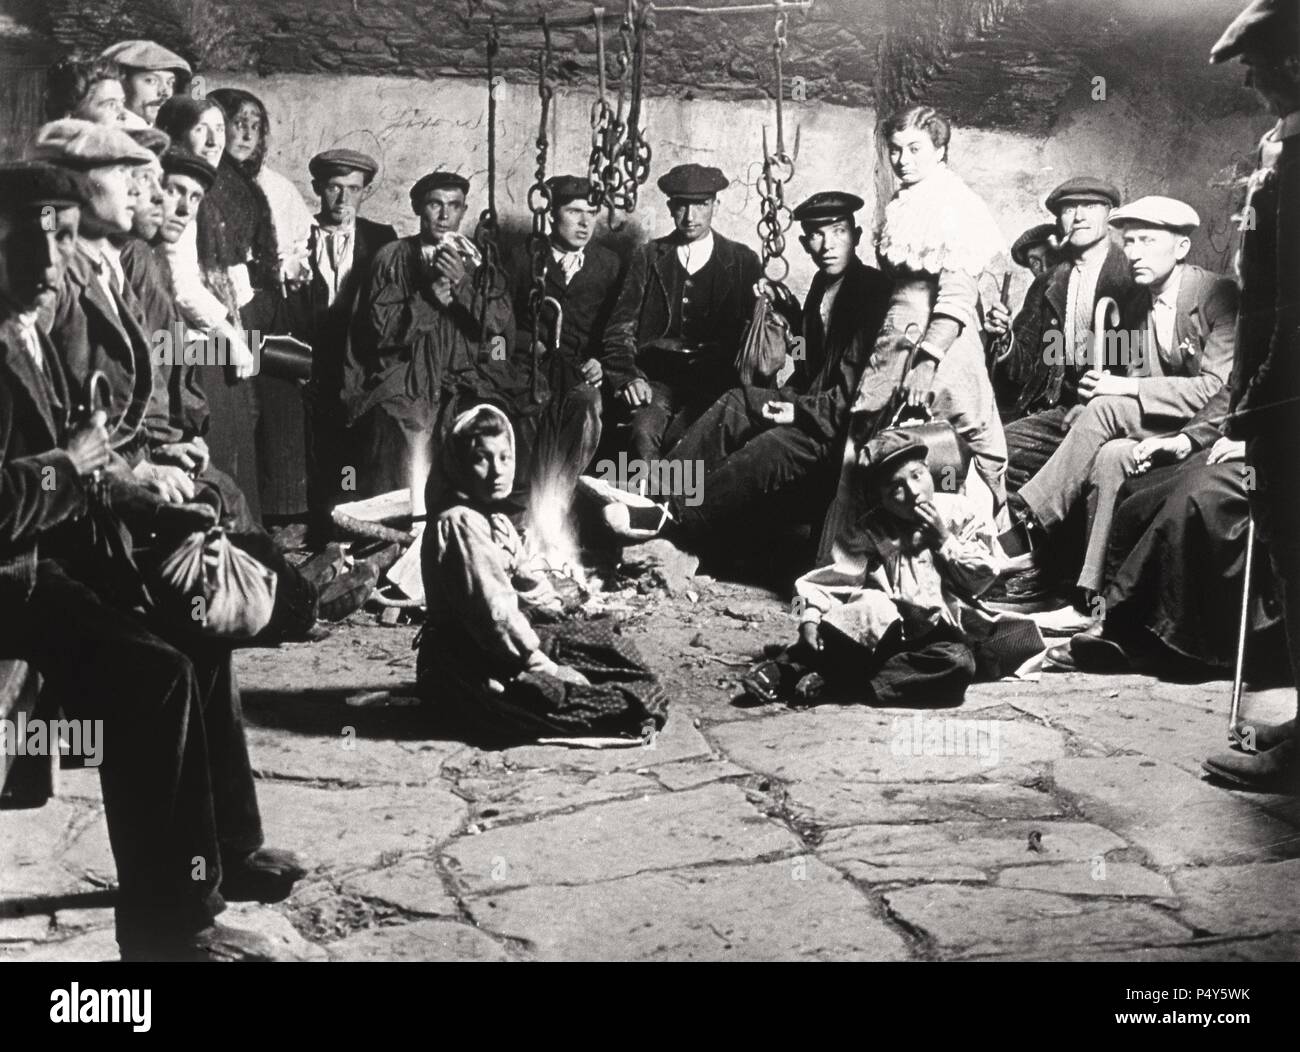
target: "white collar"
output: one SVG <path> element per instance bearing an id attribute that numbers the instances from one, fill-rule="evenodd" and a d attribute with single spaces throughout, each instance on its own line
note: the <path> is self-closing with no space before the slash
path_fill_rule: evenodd
<path id="1" fill-rule="evenodd" d="M 688 260 L 692 263 L 698 262 L 698 266 L 703 266 L 711 257 L 714 251 L 715 239 L 711 229 L 704 237 L 693 242 L 678 244 L 677 249 L 677 256 L 685 266 Z"/>
<path id="2" fill-rule="evenodd" d="M 353 235 L 355 231 L 355 217 L 352 225 L 332 227 L 323 225 L 318 216 L 313 216 L 313 225 L 320 233 L 328 236 L 339 235 Z"/>
<path id="3" fill-rule="evenodd" d="M 1153 305 L 1161 305 L 1171 308 L 1176 308 L 1177 300 L 1185 265 L 1179 262 L 1175 267 L 1164 287 L 1158 295 L 1151 295 Z"/>

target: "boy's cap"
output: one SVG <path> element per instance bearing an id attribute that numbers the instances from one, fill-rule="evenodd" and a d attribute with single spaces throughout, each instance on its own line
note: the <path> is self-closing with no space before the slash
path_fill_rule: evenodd
<path id="1" fill-rule="evenodd" d="M 927 445 L 906 428 L 892 428 L 877 435 L 869 441 L 863 451 L 862 460 L 867 470 L 867 482 L 872 488 L 883 484 L 897 467 L 910 460 L 918 459 L 925 460 L 929 454 Z"/>
<path id="2" fill-rule="evenodd" d="M 1014 262 L 1023 267 L 1027 267 L 1028 261 L 1027 254 L 1031 249 L 1041 245 L 1048 244 L 1051 237 L 1056 231 L 1056 224 L 1046 223 L 1033 226 L 1023 232 L 1016 240 L 1011 249 L 1011 256 Z"/>
<path id="3" fill-rule="evenodd" d="M 173 146 L 162 154 L 161 163 L 165 174 L 176 174 L 190 177 L 196 180 L 206 191 L 210 190 L 218 175 L 217 169 L 204 159 L 181 147 Z"/>

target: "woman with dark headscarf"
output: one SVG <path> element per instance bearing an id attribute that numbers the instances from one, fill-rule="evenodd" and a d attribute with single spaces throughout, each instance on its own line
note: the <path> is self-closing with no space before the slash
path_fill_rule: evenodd
<path id="1" fill-rule="evenodd" d="M 177 303 L 188 323 L 211 335 L 227 337 L 227 363 L 209 360 L 199 370 L 211 411 L 208 441 L 214 463 L 233 477 L 248 500 L 253 518 L 261 520 L 256 432 L 259 412 L 257 390 L 248 380 L 256 366 L 245 335 L 270 319 L 270 289 L 278 284 L 278 258 L 269 207 L 260 189 L 225 152 L 225 113 L 215 101 L 182 95 L 170 97 L 159 110 L 156 126 L 217 168 L 217 177 L 200 206 L 196 222 L 167 251 Z"/>
<path id="2" fill-rule="evenodd" d="M 484 403 L 459 415 L 441 451 L 445 486 L 422 539 L 421 559 L 427 611 L 417 662 L 418 687 L 429 702 L 455 712 L 467 725 L 509 739 L 619 735 L 635 740 L 664 725 L 667 697 L 633 646 L 601 622 L 573 622 L 535 631 L 532 622 L 559 614 L 560 602 L 548 579 L 530 567 L 521 538 L 509 520 L 505 503 L 513 487 L 515 440 L 509 420 L 501 410 Z"/>
<path id="3" fill-rule="evenodd" d="M 285 281 L 294 281 L 304 267 L 312 217 L 293 183 L 266 165 L 270 119 L 261 99 L 242 89 L 223 88 L 211 91 L 207 97 L 221 106 L 225 115 L 225 157 L 266 199 L 278 250 L 275 281 L 269 289 L 255 298 L 257 326 L 264 335 L 287 331 L 283 299 Z M 306 422 L 302 388 L 297 381 L 273 377 L 261 372 L 255 379 L 260 409 L 257 438 L 261 507 L 266 519 L 303 516 L 307 509 Z"/>

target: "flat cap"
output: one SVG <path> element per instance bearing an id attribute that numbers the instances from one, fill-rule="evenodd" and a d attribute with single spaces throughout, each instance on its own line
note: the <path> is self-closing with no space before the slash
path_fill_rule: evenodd
<path id="1" fill-rule="evenodd" d="M 137 143 L 125 132 L 112 127 L 73 118 L 65 118 L 42 125 L 27 152 L 29 159 L 81 169 L 118 164 L 137 165 L 154 161 L 154 153 Z"/>
<path id="2" fill-rule="evenodd" d="M 204 159 L 183 147 L 173 146 L 164 152 L 160 159 L 165 174 L 173 174 L 187 176 L 196 180 L 205 190 L 209 190 L 217 177 L 217 169 Z"/>
<path id="3" fill-rule="evenodd" d="M 1101 179 L 1090 176 L 1078 176 L 1067 180 L 1055 188 L 1048 196 L 1045 203 L 1048 210 L 1057 213 L 1060 207 L 1067 202 L 1095 202 L 1108 204 L 1112 207 L 1118 207 L 1121 200 L 1121 194 L 1115 186 Z"/>
<path id="4" fill-rule="evenodd" d="M 125 67 L 144 70 L 171 70 L 189 75 L 192 71 L 190 64 L 181 56 L 154 41 L 146 40 L 130 40 L 117 43 L 105 49 L 101 54 L 102 58 L 113 60 Z"/>
<path id="5" fill-rule="evenodd" d="M 817 223 L 850 218 L 858 211 L 864 207 L 865 202 L 859 197 L 850 193 L 839 191 L 823 191 L 814 194 L 797 206 L 792 213 L 793 219 L 802 223 Z"/>
<path id="6" fill-rule="evenodd" d="M 160 156 L 171 145 L 171 138 L 167 133 L 150 125 L 142 127 L 133 127 L 121 129 L 137 144 L 152 152 L 156 156 Z"/>
<path id="7" fill-rule="evenodd" d="M 1297 37 L 1300 33 L 1300 0 L 1252 0 L 1229 25 L 1210 51 L 1211 64 L 1224 62 L 1247 51 L 1258 50 L 1266 52 L 1294 53 L 1297 48 Z"/>
<path id="8" fill-rule="evenodd" d="M 442 189 L 457 189 L 468 195 L 469 187 L 469 181 L 463 176 L 456 173 L 441 171 L 434 171 L 420 178 L 410 189 L 410 197 L 413 207 L 418 210 L 423 203 L 426 196 L 431 192 Z"/>
<path id="9" fill-rule="evenodd" d="M 550 191 L 552 208 L 557 208 L 576 200 L 588 201 L 591 191 L 591 184 L 588 178 L 574 175 L 558 175 L 547 179 L 545 183 Z"/>
<path id="10" fill-rule="evenodd" d="M 729 181 L 718 168 L 689 163 L 676 166 L 660 177 L 657 183 L 660 190 L 669 198 L 704 200 L 729 187 Z"/>
<path id="11" fill-rule="evenodd" d="M 0 209 L 11 211 L 21 208 L 82 205 L 83 196 L 74 176 L 65 170 L 50 164 L 34 161 L 24 161 L 0 164 Z"/>
<path id="12" fill-rule="evenodd" d="M 1028 266 L 1027 254 L 1029 250 L 1040 245 L 1048 244 L 1050 239 L 1056 232 L 1057 228 L 1055 224 L 1049 223 L 1042 223 L 1029 228 L 1018 237 L 1011 248 L 1011 257 L 1015 263 L 1023 267 Z"/>
<path id="13" fill-rule="evenodd" d="M 308 164 L 309 171 L 313 178 L 326 178 L 337 170 L 352 171 L 360 171 L 365 175 L 367 185 L 379 171 L 378 161 L 368 155 L 359 151 L 343 148 L 325 150 L 312 157 Z"/>
<path id="14" fill-rule="evenodd" d="M 1190 233 L 1200 225 L 1199 216 L 1193 208 L 1185 203 L 1169 197 L 1152 195 L 1140 198 L 1113 212 L 1108 220 L 1113 226 L 1136 225 L 1168 229 L 1180 233 Z"/>
<path id="15" fill-rule="evenodd" d="M 906 427 L 886 429 L 867 442 L 859 461 L 865 466 L 867 484 L 874 488 L 887 481 L 891 473 L 908 460 L 918 459 L 925 460 L 928 455 L 928 446 Z"/>

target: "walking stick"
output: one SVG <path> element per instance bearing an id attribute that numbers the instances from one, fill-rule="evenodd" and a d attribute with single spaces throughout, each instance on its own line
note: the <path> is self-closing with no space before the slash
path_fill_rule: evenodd
<path id="1" fill-rule="evenodd" d="M 1255 544 L 1255 532 L 1253 518 L 1248 516 L 1242 590 L 1242 599 L 1231 700 L 1229 726 L 1229 743 L 1238 743 L 1242 741 L 1239 725 L 1240 710 L 1243 690 L 1245 653 L 1249 623 L 1251 582 L 1253 568 Z"/>

